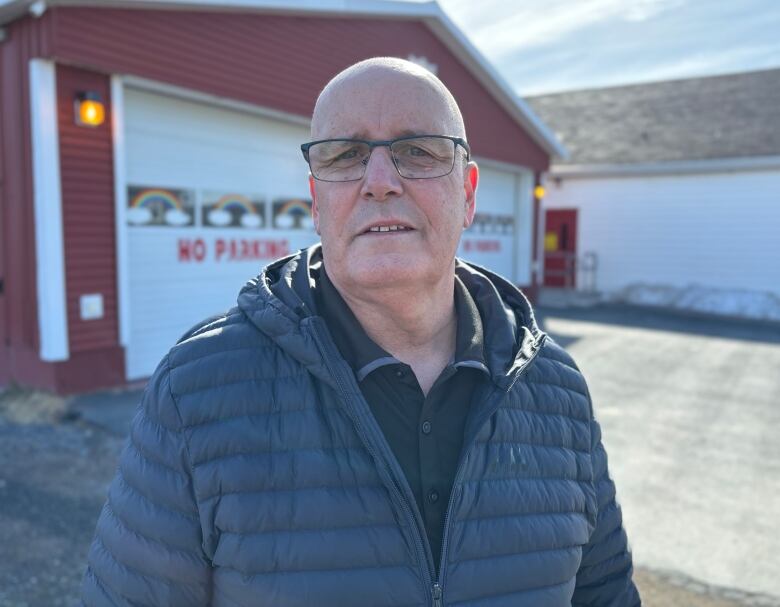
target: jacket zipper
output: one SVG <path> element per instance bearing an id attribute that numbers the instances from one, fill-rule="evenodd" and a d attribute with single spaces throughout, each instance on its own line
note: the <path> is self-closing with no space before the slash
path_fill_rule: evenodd
<path id="1" fill-rule="evenodd" d="M 492 389 L 486 396 L 485 402 L 495 396 L 495 402 L 473 425 L 475 432 L 471 433 L 467 446 L 463 449 L 451 491 L 443 526 L 444 531 L 438 579 L 434 581 L 431 563 L 423 542 L 425 531 L 421 529 L 415 516 L 397 483 L 396 475 L 385 459 L 377 456 L 378 453 L 369 439 L 367 430 L 357 415 L 350 415 L 361 439 L 374 460 L 384 462 L 393 481 L 392 488 L 394 496 L 402 506 L 407 519 L 411 521 L 411 527 L 416 530 L 415 538 L 420 562 L 424 564 L 424 574 L 430 588 L 433 607 L 443 607 L 443 597 L 449 535 L 449 527 L 448 523 L 456 494 L 460 486 L 460 478 L 463 474 L 466 457 L 479 430 L 497 409 L 495 405 L 500 403 L 523 372 L 536 357 L 544 342 L 547 334 L 543 334 L 529 357 L 516 371 L 507 388 L 503 390 L 496 396 Z M 349 397 L 349 393 L 338 371 L 330 364 L 330 357 L 325 354 L 330 344 L 327 340 L 323 340 L 315 325 L 312 332 L 323 355 L 324 362 L 336 381 L 344 397 Z M 337 361 L 341 357 L 337 350 L 333 355 Z"/>
<path id="2" fill-rule="evenodd" d="M 465 469 L 465 462 L 474 440 L 483 424 L 494 414 L 501 402 L 521 375 L 530 365 L 541 349 L 546 338 L 546 334 L 542 334 L 535 349 L 528 358 L 516 371 L 507 388 L 497 395 L 490 391 L 486 397 L 486 401 L 495 395 L 495 401 L 487 410 L 473 425 L 474 431 L 470 434 L 467 445 L 464 445 L 451 491 L 447 509 L 445 513 L 443 528 L 444 532 L 441 553 L 441 559 L 438 579 L 433 585 L 434 607 L 441 607 L 444 588 L 447 557 L 447 551 L 449 540 L 449 520 L 454 502 L 461 487 L 460 479 Z"/>
<path id="3" fill-rule="evenodd" d="M 425 588 L 431 587 L 433 577 L 432 568 L 432 559 L 428 556 L 423 542 L 424 530 L 420 529 L 418 522 L 408 502 L 403 496 L 403 492 L 398 486 L 398 482 L 391 466 L 389 466 L 386 459 L 380 455 L 369 438 L 367 429 L 356 414 L 350 411 L 350 416 L 365 447 L 375 461 L 384 462 L 389 476 L 392 481 L 391 486 L 393 495 L 397 501 L 401 505 L 407 520 L 411 522 L 414 537 L 418 555 L 418 559 L 424 566 Z M 312 332 L 322 352 L 325 363 L 340 388 L 343 397 L 348 398 L 350 393 L 343 382 L 339 371 L 331 365 L 329 356 L 326 355 L 329 344 L 327 340 L 323 340 L 315 326 Z M 441 607 L 440 594 L 438 600 L 434 589 L 433 595 L 434 607 Z M 340 354 L 336 351 L 333 355 L 336 359 L 341 358 Z"/>
<path id="4" fill-rule="evenodd" d="M 439 583 L 435 582 L 433 585 L 433 594 L 432 592 L 433 600 L 433 607 L 442 607 L 442 589 Z"/>

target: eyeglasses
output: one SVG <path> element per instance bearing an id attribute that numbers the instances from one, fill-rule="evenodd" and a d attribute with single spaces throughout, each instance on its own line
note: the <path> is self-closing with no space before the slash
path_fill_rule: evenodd
<path id="1" fill-rule="evenodd" d="M 377 147 L 389 147 L 394 164 L 400 176 L 409 179 L 423 179 L 441 177 L 450 174 L 454 167 L 457 147 L 461 146 L 465 151 L 467 162 L 470 157 L 470 149 L 468 144 L 463 138 L 440 135 L 421 135 L 403 137 L 390 140 L 331 139 L 314 141 L 301 145 L 301 150 L 314 178 L 321 181 L 336 182 L 356 181 L 363 178 L 372 150 Z"/>

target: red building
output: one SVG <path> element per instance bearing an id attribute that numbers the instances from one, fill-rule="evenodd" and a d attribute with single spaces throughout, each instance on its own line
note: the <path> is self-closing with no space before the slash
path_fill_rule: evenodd
<path id="1" fill-rule="evenodd" d="M 0 4 L 0 385 L 10 382 L 65 393 L 118 385 L 149 376 L 162 355 L 187 328 L 202 317 L 230 308 L 241 285 L 271 259 L 313 242 L 305 167 L 297 146 L 308 139 L 309 118 L 318 92 L 335 72 L 370 56 L 396 56 L 415 60 L 437 73 L 461 104 L 471 145 L 482 172 L 476 224 L 465 233 L 460 254 L 509 276 L 532 295 L 539 282 L 536 227 L 540 211 L 532 189 L 552 158 L 564 152 L 547 129 L 497 75 L 435 3 L 323 1 L 316 6 L 305 2 L 104 1 L 97 7 L 88 2 L 8 0 Z"/>

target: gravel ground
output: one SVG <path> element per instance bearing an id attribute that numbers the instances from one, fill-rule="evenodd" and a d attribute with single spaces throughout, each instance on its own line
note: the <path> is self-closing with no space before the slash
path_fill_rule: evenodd
<path id="1" fill-rule="evenodd" d="M 67 417 L 63 399 L 37 394 L 7 394 L 0 398 L 0 555 L 0 607 L 46 607 L 78 605 L 78 590 L 96 521 L 105 498 L 107 484 L 113 476 L 123 440 L 78 422 L 68 422 L 61 418 Z"/>
<path id="2" fill-rule="evenodd" d="M 96 521 L 104 501 L 108 483 L 112 478 L 124 439 L 84 420 L 73 414 L 68 400 L 39 393 L 8 392 L 0 395 L 0 607 L 49 607 L 78 605 L 80 583 Z M 645 607 L 780 607 L 780 600 L 735 589 L 711 586 L 674 571 L 637 568 L 635 578 L 640 589 Z M 559 325 L 558 329 L 571 329 L 574 333 L 574 327 Z"/>

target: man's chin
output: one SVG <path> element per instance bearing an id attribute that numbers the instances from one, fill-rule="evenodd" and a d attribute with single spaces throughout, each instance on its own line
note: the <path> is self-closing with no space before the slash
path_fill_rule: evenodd
<path id="1" fill-rule="evenodd" d="M 376 255 L 362 256 L 347 265 L 349 281 L 356 286 L 362 287 L 381 288 L 391 286 L 398 287 L 407 284 L 413 284 L 426 279 L 428 269 L 424 261 L 417 255 L 408 251 L 403 253 L 389 253 L 382 255 Z"/>

